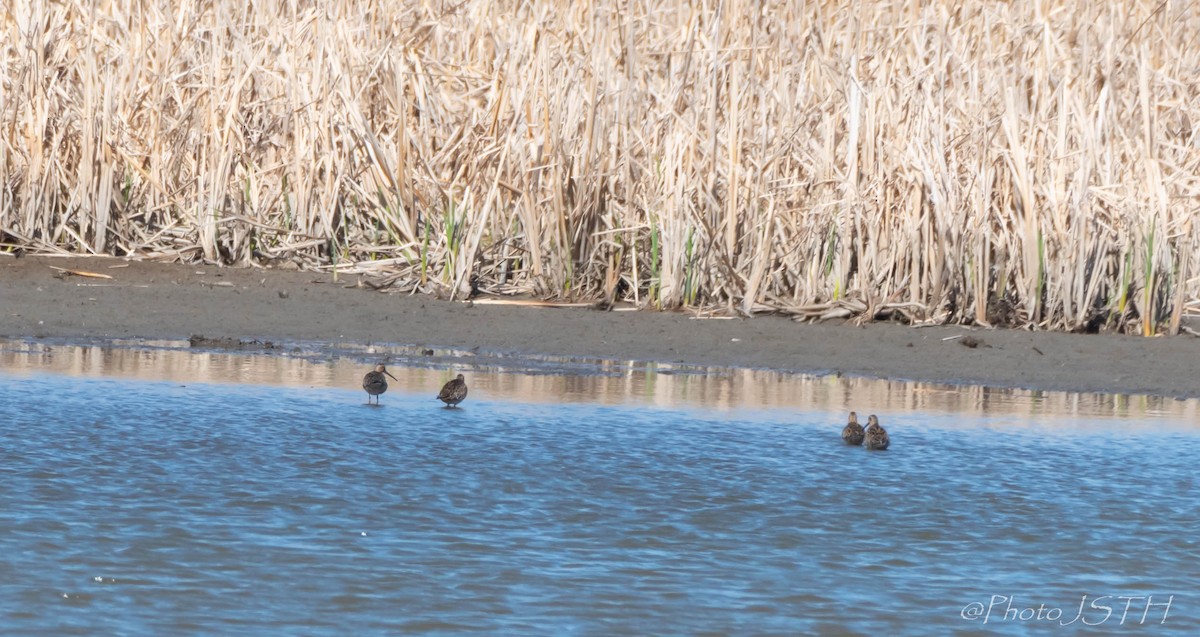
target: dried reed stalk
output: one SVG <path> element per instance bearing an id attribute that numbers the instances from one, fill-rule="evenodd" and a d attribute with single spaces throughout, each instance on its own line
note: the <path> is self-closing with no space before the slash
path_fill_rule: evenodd
<path id="1" fill-rule="evenodd" d="M 1200 300 L 1196 215 L 1200 205 L 1200 8 L 1184 0 L 1050 3 L 794 2 L 467 0 L 458 4 L 335 2 L 100 0 L 89 3 L 12 0 L 0 17 L 0 241 L 44 252 L 108 253 L 158 259 L 329 268 L 336 272 L 375 272 L 402 288 L 460 296 L 470 289 L 572 301 L 629 300 L 651 307 L 705 306 L 738 313 L 783 312 L 804 318 L 893 316 L 916 322 L 972 322 L 1056 329 L 1112 328 L 1154 334 Z"/>

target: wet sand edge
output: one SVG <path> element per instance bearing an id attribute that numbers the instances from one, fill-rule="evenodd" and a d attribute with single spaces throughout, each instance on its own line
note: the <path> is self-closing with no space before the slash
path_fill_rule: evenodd
<path id="1" fill-rule="evenodd" d="M 101 257 L 13 257 L 0 255 L 0 336 L 20 338 L 112 338 L 185 339 L 199 334 L 212 339 L 302 340 L 324 342 L 387 343 L 512 353 L 665 362 L 711 366 L 748 367 L 817 374 L 832 373 L 933 382 L 1051 390 L 1200 397 L 1200 339 L 1189 335 L 1149 338 L 1110 334 L 1086 335 L 945 326 L 921 328 L 889 324 L 858 326 L 845 323 L 805 324 L 775 316 L 728 320 L 695 318 L 692 313 L 638 311 L 608 312 L 582 308 L 537 308 L 448 302 L 421 295 L 381 293 L 357 286 L 360 277 L 306 272 L 139 262 Z M 63 268 L 109 275 L 109 279 L 63 274 Z"/>

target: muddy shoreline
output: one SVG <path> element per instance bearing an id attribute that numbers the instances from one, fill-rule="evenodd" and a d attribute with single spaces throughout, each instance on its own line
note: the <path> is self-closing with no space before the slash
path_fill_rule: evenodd
<path id="1" fill-rule="evenodd" d="M 933 382 L 1051 390 L 1200 397 L 1200 338 L 1189 336 L 1146 338 L 1108 334 L 1090 335 L 942 327 L 916 328 L 898 325 L 801 324 L 782 317 L 759 317 L 747 320 L 697 319 L 692 314 L 640 311 L 606 312 L 583 308 L 544 308 L 441 301 L 430 297 L 380 293 L 356 286 L 358 276 L 335 277 L 321 273 L 137 262 L 111 258 L 9 256 L 0 256 L 0 337 L 72 339 L 181 339 L 202 335 L 209 339 L 381 343 L 506 353 L 666 362 L 711 366 L 747 367 L 820 374 L 832 373 Z M 67 269 L 107 275 L 108 279 L 63 273 Z"/>

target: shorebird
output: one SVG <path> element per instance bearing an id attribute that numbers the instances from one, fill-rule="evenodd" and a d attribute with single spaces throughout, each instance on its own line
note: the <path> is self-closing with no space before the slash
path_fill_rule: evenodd
<path id="1" fill-rule="evenodd" d="M 468 391 L 464 376 L 461 372 L 456 378 L 446 383 L 436 398 L 446 403 L 447 407 L 454 407 L 466 398 Z"/>
<path id="2" fill-rule="evenodd" d="M 364 390 L 369 394 L 368 399 L 368 404 L 370 404 L 371 395 L 375 397 L 375 404 L 378 404 L 378 396 L 385 392 L 388 387 L 387 381 L 385 375 L 394 379 L 397 379 L 388 372 L 383 364 L 378 364 L 373 371 L 369 372 L 364 376 L 362 384 Z"/>
<path id="3" fill-rule="evenodd" d="M 843 429 L 841 435 L 843 441 L 849 445 L 858 446 L 862 444 L 864 439 L 864 430 L 857 420 L 856 412 L 850 412 L 848 424 Z"/>
<path id="4" fill-rule="evenodd" d="M 890 443 L 889 437 L 887 432 L 879 423 L 876 415 L 870 415 L 868 421 L 868 426 L 865 431 L 865 447 L 869 450 L 886 450 Z"/>

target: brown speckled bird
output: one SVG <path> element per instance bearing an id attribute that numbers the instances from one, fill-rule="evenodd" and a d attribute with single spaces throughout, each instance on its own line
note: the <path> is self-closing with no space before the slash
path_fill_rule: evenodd
<path id="1" fill-rule="evenodd" d="M 844 442 L 849 445 L 858 446 L 862 444 L 864 439 L 864 430 L 861 424 L 858 423 L 856 412 L 852 411 L 849 415 L 849 419 L 848 423 L 843 429 L 841 435 Z"/>
<path id="2" fill-rule="evenodd" d="M 378 404 L 378 396 L 385 392 L 388 387 L 387 381 L 385 375 L 396 380 L 386 369 L 384 364 L 378 364 L 373 371 L 369 372 L 364 376 L 362 385 L 364 390 L 368 393 L 368 404 L 371 404 L 371 397 L 375 396 L 375 404 Z"/>
<path id="3" fill-rule="evenodd" d="M 865 431 L 865 447 L 869 450 L 886 450 L 890 443 L 889 436 L 887 432 L 879 423 L 876 415 L 870 415 L 868 421 L 868 425 Z"/>
<path id="4" fill-rule="evenodd" d="M 468 391 L 464 376 L 461 372 L 456 378 L 446 383 L 436 398 L 446 403 L 447 407 L 454 407 L 466 398 Z"/>

